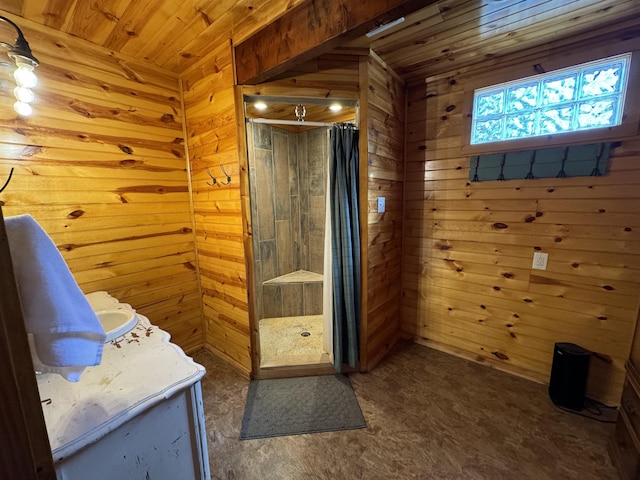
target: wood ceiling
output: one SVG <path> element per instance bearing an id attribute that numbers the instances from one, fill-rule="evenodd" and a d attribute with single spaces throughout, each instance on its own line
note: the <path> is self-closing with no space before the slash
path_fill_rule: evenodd
<path id="1" fill-rule="evenodd" d="M 178 74 L 196 62 L 212 48 L 229 39 L 237 44 L 252 34 L 258 29 L 302 2 L 301 0 L 77 0 L 0 0 L 0 9 L 75 36 L 135 58 L 147 61 Z"/>
<path id="2" fill-rule="evenodd" d="M 603 24 L 614 25 L 619 22 L 640 20 L 640 2 L 632 0 L 444 0 L 428 6 L 406 17 L 402 24 L 372 38 L 345 39 L 345 48 L 370 47 L 389 65 L 408 81 L 416 81 L 492 57 L 509 54 L 522 49 L 547 44 L 570 34 L 590 31 Z M 238 44 L 269 23 L 301 4 L 303 0 L 5 0 L 0 0 L 1 9 L 139 59 L 147 61 L 178 74 L 199 60 L 211 47 L 229 39 Z"/>
<path id="3" fill-rule="evenodd" d="M 369 46 L 391 67 L 406 80 L 413 81 L 458 69 L 464 66 L 490 58 L 511 54 L 524 49 L 548 45 L 557 40 L 573 34 L 585 33 L 605 25 L 615 25 L 624 20 L 637 20 L 640 24 L 640 3 L 636 0 L 445 0 L 432 5 L 406 17 L 403 23 L 373 38 L 373 42 L 358 38 L 350 44 L 356 46 Z"/>

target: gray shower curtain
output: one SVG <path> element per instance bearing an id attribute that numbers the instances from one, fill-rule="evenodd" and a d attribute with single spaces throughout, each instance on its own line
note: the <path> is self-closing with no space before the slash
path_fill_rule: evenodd
<path id="1" fill-rule="evenodd" d="M 359 168 L 358 132 L 351 124 L 336 124 L 330 130 L 330 183 L 333 273 L 333 342 L 334 366 L 339 373 L 345 363 L 354 368 L 358 365 L 359 355 L 360 311 L 360 240 L 358 202 L 359 196 L 358 174 Z"/>

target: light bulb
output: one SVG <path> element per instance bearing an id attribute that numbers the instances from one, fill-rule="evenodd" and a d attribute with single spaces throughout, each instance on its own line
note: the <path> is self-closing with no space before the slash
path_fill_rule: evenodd
<path id="1" fill-rule="evenodd" d="M 21 116 L 30 116 L 32 113 L 32 107 L 27 103 L 19 101 L 17 101 L 14 105 L 14 110 Z"/>
<path id="2" fill-rule="evenodd" d="M 336 103 L 332 104 L 331 103 L 330 107 L 329 107 L 332 112 L 337 112 L 341 111 L 342 107 L 340 104 Z"/>
<path id="3" fill-rule="evenodd" d="M 35 96 L 33 92 L 28 88 L 19 86 L 14 89 L 14 94 L 16 98 L 19 102 L 30 103 L 35 100 Z"/>
<path id="4" fill-rule="evenodd" d="M 266 110 L 267 106 L 266 103 L 262 102 L 256 102 L 254 105 L 254 107 L 258 110 L 263 111 L 261 110 Z"/>
<path id="5" fill-rule="evenodd" d="M 32 88 L 37 85 L 37 77 L 33 71 L 33 67 L 25 65 L 21 65 L 14 73 L 14 77 L 19 87 Z"/>

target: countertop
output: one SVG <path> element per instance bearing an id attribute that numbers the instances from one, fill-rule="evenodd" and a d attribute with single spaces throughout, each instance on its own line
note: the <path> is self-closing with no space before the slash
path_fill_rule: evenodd
<path id="1" fill-rule="evenodd" d="M 137 314 L 138 323 L 131 331 L 104 345 L 101 365 L 86 368 L 78 383 L 69 382 L 56 373 L 37 374 L 37 381 L 54 461 L 57 462 L 92 444 L 137 415 L 176 393 L 198 382 L 205 375 L 205 369 L 186 356 L 180 347 L 170 343 L 170 335 L 152 324 L 144 316 Z M 94 292 L 86 296 L 95 311 L 115 308 L 133 310 L 130 305 L 121 303 L 104 292 Z"/>

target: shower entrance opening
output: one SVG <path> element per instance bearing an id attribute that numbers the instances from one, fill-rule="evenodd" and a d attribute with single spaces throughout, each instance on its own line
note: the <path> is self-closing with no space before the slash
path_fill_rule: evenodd
<path id="1" fill-rule="evenodd" d="M 259 367 L 260 371 L 305 367 L 325 367 L 332 370 L 333 354 L 331 283 L 331 259 L 330 220 L 328 204 L 329 148 L 329 131 L 333 123 L 355 122 L 357 110 L 356 100 L 340 100 L 341 110 L 337 109 L 338 100 L 250 96 L 245 95 L 245 110 L 253 259 L 253 294 L 254 324 L 257 334 L 253 348 L 259 352 Z"/>

